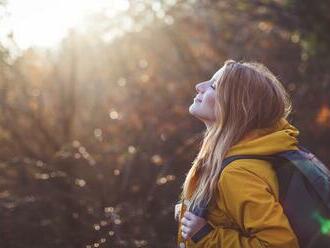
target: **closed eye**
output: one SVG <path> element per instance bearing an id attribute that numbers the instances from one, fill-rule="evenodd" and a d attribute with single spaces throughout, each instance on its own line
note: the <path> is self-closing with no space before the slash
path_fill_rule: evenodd
<path id="1" fill-rule="evenodd" d="M 211 84 L 210 87 L 215 90 L 216 88 L 216 86 L 215 79 L 211 78 L 213 79 L 210 79 Z"/>

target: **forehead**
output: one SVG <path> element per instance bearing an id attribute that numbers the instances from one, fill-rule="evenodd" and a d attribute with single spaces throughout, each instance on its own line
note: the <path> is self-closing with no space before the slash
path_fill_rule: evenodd
<path id="1" fill-rule="evenodd" d="M 222 74 L 224 70 L 224 67 L 220 67 L 222 68 L 218 69 L 218 71 L 216 71 L 212 77 L 212 80 L 218 81 Z"/>

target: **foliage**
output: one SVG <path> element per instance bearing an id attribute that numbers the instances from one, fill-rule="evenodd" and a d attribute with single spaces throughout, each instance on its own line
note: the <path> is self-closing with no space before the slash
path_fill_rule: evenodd
<path id="1" fill-rule="evenodd" d="M 1 45 L 0 56 L 0 172 L 0 217 L 3 228 L 0 229 L 0 244 L 8 247 L 173 247 L 176 239 L 176 224 L 173 218 L 173 207 L 180 192 L 180 187 L 199 146 L 203 125 L 189 116 L 187 110 L 193 99 L 195 82 L 206 79 L 229 58 L 240 60 L 257 60 L 269 66 L 279 77 L 293 96 L 295 110 L 290 120 L 301 130 L 301 142 L 314 151 L 325 162 L 329 165 L 330 109 L 329 73 L 328 68 L 330 55 L 327 11 L 330 7 L 324 3 L 310 5 L 309 1 L 266 1 L 262 0 L 244 1 L 188 1 L 161 1 L 155 5 L 155 1 L 131 1 L 130 8 L 125 15 L 110 19 L 102 12 L 94 17 L 86 34 L 73 30 L 55 52 L 30 49 L 13 58 L 10 52 Z M 127 23 L 133 23 L 129 30 L 124 28 Z M 115 38 L 108 39 L 115 32 Z"/>

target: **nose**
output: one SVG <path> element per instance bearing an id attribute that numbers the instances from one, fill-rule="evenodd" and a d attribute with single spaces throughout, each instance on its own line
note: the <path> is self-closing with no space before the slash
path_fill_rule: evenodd
<path id="1" fill-rule="evenodd" d="M 197 92 L 203 92 L 204 87 L 203 86 L 205 82 L 201 82 L 201 83 L 196 84 L 195 88 Z"/>

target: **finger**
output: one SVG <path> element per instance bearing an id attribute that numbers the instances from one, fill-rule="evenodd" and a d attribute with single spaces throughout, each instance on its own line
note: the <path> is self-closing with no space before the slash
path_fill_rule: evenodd
<path id="1" fill-rule="evenodd" d="M 187 210 L 184 214 L 184 217 L 188 219 L 188 220 L 192 220 L 195 216 L 194 214 L 188 211 Z"/>
<path id="2" fill-rule="evenodd" d="M 174 217 L 175 220 L 178 221 L 180 214 L 179 212 L 175 212 Z"/>
<path id="3" fill-rule="evenodd" d="M 191 230 L 189 228 L 185 227 L 184 226 L 181 230 L 181 233 L 183 237 L 188 238 L 190 237 Z"/>
<path id="4" fill-rule="evenodd" d="M 182 234 L 188 237 L 190 232 L 190 229 L 186 227 L 182 227 L 181 232 Z"/>
<path id="5" fill-rule="evenodd" d="M 181 220 L 181 224 L 185 226 L 188 226 L 190 222 L 187 218 L 183 217 Z"/>
<path id="6" fill-rule="evenodd" d="M 181 235 L 184 240 L 188 239 L 187 238 L 186 233 L 181 232 Z"/>
<path id="7" fill-rule="evenodd" d="M 176 204 L 175 207 L 175 215 L 174 216 L 176 217 L 174 217 L 176 221 L 177 221 L 180 215 L 181 209 L 181 205 L 183 204 L 179 203 L 181 204 Z"/>
<path id="8" fill-rule="evenodd" d="M 181 228 L 181 232 L 185 234 L 186 234 L 187 230 L 187 227 L 186 226 L 182 226 Z"/>

